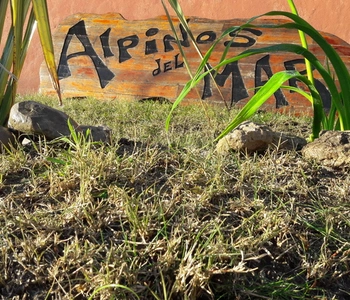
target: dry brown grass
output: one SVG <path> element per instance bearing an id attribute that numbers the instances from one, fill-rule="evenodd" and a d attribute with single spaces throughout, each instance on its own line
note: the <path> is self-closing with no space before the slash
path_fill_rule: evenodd
<path id="1" fill-rule="evenodd" d="M 212 140 L 230 119 L 230 115 L 219 108 L 183 107 L 176 111 L 169 134 L 164 131 L 164 121 L 170 107 L 166 104 L 150 103 L 103 103 L 89 99 L 66 101 L 63 109 L 79 122 L 93 124 L 104 124 L 113 128 L 113 141 L 110 146 L 92 145 L 82 139 L 74 141 L 70 147 L 39 141 L 0 157 L 1 178 L 0 185 L 0 293 L 4 299 L 131 299 L 348 299 L 350 246 L 350 177 L 346 170 L 327 169 L 304 159 L 297 152 L 279 153 L 272 149 L 263 155 L 245 156 L 236 152 L 224 157 L 216 155 Z M 308 120 L 262 113 L 255 118 L 276 128 L 308 136 Z M 40 101 L 55 105 L 52 99 L 41 98 Z"/>

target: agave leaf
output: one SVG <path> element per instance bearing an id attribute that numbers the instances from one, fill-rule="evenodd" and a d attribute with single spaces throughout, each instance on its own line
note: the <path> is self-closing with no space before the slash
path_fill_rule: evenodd
<path id="1" fill-rule="evenodd" d="M 35 28 L 36 18 L 40 26 L 39 33 L 43 46 L 44 56 L 48 62 L 49 71 L 53 78 L 54 85 L 59 97 L 61 104 L 61 97 L 59 89 L 59 84 L 54 61 L 53 50 L 47 10 L 46 0 L 0 0 L 0 38 L 4 36 L 4 24 L 8 8 L 10 3 L 11 20 L 12 22 L 9 30 L 6 34 L 7 38 L 3 48 L 0 60 L 0 124 L 5 124 L 9 111 L 15 100 L 17 88 L 17 80 L 20 76 L 23 66 L 28 48 Z"/>
<path id="2" fill-rule="evenodd" d="M 8 114 L 13 104 L 11 100 L 13 99 L 12 95 L 15 94 L 14 91 L 15 87 L 13 78 L 10 78 L 8 83 L 6 87 L 6 89 L 2 95 L 0 110 L 0 124 L 5 124 L 6 121 L 8 117 Z"/>
<path id="3" fill-rule="evenodd" d="M 1 95 L 0 112 L 0 124 L 5 124 L 10 109 L 14 103 L 17 89 L 17 79 L 19 78 L 22 67 L 21 60 L 23 52 L 23 43 L 22 39 L 23 33 L 23 29 L 30 4 L 30 0 L 11 0 L 10 2 L 6 1 L 6 9 L 4 6 L 4 1 L 0 6 L 6 10 L 1 12 L 1 16 L 5 18 L 8 4 L 10 3 L 11 21 L 12 21 L 10 29 L 8 33 L 6 42 L 4 46 L 1 58 L 1 63 L 8 72 L 1 72 L 3 76 L 0 76 L 0 91 Z"/>
<path id="4" fill-rule="evenodd" d="M 11 15 L 12 19 L 13 37 L 12 68 L 13 68 L 12 72 L 17 78 L 20 74 L 19 59 L 21 55 L 22 41 L 23 27 L 24 21 L 22 15 L 25 5 L 25 1 L 15 0 L 11 0 Z M 14 81 L 14 92 L 16 89 L 17 83 Z M 15 94 L 11 97 L 13 97 L 12 104 L 14 101 Z"/>
<path id="5" fill-rule="evenodd" d="M 11 72 L 0 62 L 0 69 L 7 73 L 7 74 L 15 80 L 17 81 L 19 79 Z"/>
<path id="6" fill-rule="evenodd" d="M 48 12 L 46 0 L 32 0 L 33 7 L 35 16 L 37 23 L 40 40 L 42 47 L 44 56 L 49 72 L 52 83 L 57 93 L 59 100 L 60 105 L 62 105 L 62 101 L 58 76 L 56 70 L 56 66 L 53 47 L 52 37 L 50 27 Z"/>
<path id="7" fill-rule="evenodd" d="M 5 22 L 7 9 L 9 0 L 1 0 L 0 3 L 0 40 L 1 42 L 4 28 L 4 24 Z"/>
<path id="8" fill-rule="evenodd" d="M 11 70 L 12 61 L 13 41 L 13 29 L 12 26 L 10 30 L 9 30 L 7 39 L 3 49 L 3 52 L 0 60 L 5 69 L 9 71 Z M 4 72 L 2 72 L 0 78 L 0 95 L 4 95 L 6 87 L 6 85 L 8 81 L 8 75 Z M 0 108 L 0 112 L 2 112 L 1 107 Z M 15 76 L 13 73 L 12 74 Z"/>
<path id="9" fill-rule="evenodd" d="M 22 43 L 22 49 L 19 64 L 22 71 L 23 66 L 27 53 L 27 51 L 31 41 L 36 28 L 36 22 L 34 14 L 33 9 L 31 9 L 29 15 Z"/>

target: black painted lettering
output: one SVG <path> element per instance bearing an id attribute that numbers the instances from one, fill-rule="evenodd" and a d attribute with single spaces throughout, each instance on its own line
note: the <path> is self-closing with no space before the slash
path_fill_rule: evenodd
<path id="1" fill-rule="evenodd" d="M 158 52 L 157 45 L 156 46 L 156 41 L 154 38 L 153 40 L 147 41 L 146 40 L 145 47 L 145 55 L 156 53 Z M 148 37 L 156 35 L 159 31 L 159 29 L 157 28 L 151 28 L 146 31 L 146 36 Z"/>
<path id="2" fill-rule="evenodd" d="M 320 95 L 325 109 L 328 110 L 331 108 L 331 95 L 329 91 L 323 83 L 319 80 L 315 78 L 314 79 L 315 88 L 316 88 Z M 297 70 L 301 75 L 305 75 L 308 73 L 305 69 L 300 71 L 296 69 L 296 65 L 299 64 L 305 65 L 305 60 L 303 59 L 293 59 L 295 60 L 291 60 L 284 62 L 285 68 L 287 70 Z M 298 80 L 294 78 L 293 78 L 289 80 L 289 85 L 298 88 Z M 290 91 L 290 93 L 294 93 L 294 91 Z"/>
<path id="3" fill-rule="evenodd" d="M 156 76 L 161 73 L 160 63 L 161 59 L 157 59 L 155 60 L 156 62 L 158 67 L 157 68 L 153 70 L 152 74 L 154 75 L 152 76 Z"/>
<path id="4" fill-rule="evenodd" d="M 232 76 L 231 83 L 232 81 L 231 92 L 231 106 L 239 101 L 248 97 L 249 95 L 246 88 L 240 71 L 238 65 L 238 61 L 231 63 L 227 64 L 221 74 L 219 72 L 215 78 L 215 81 L 218 85 L 224 87 L 225 83 L 229 76 Z M 210 76 L 209 74 L 204 77 L 204 87 L 202 97 L 204 99 L 212 96 L 212 91 L 210 81 Z M 211 66 L 207 65 L 209 68 Z M 214 72 L 211 73 L 214 74 Z"/>
<path id="5" fill-rule="evenodd" d="M 305 66 L 305 60 L 303 59 L 293 59 L 295 60 L 291 60 L 284 62 L 285 69 L 288 70 L 296 70 L 296 67 L 294 67 L 298 64 L 304 64 Z M 293 87 L 298 88 L 297 81 L 299 81 L 295 78 L 291 78 L 289 81 L 289 85 Z M 303 70 L 298 72 L 303 75 L 305 75 L 306 74 L 306 70 Z M 294 91 L 289 91 L 292 93 L 294 93 Z"/>
<path id="6" fill-rule="evenodd" d="M 204 76 L 204 84 L 202 96 L 202 100 L 206 100 L 204 99 L 209 98 L 213 95 L 211 83 L 211 78 L 210 74 L 208 74 Z M 209 69 L 211 68 L 210 64 L 206 64 L 208 70 Z M 213 74 L 216 72 L 212 71 L 211 70 L 211 74 Z"/>
<path id="7" fill-rule="evenodd" d="M 108 69 L 108 68 L 100 58 L 95 51 L 87 35 L 84 19 L 70 28 L 66 36 L 60 57 L 57 73 L 60 80 L 71 76 L 71 73 L 68 64 L 68 60 L 74 57 L 83 56 L 89 56 L 92 61 L 94 65 L 100 82 L 100 86 L 103 88 L 114 78 L 115 74 Z M 84 48 L 84 51 L 73 53 L 66 55 L 71 41 L 74 35 L 79 39 Z"/>
<path id="8" fill-rule="evenodd" d="M 165 62 L 164 65 L 164 72 L 166 72 L 172 70 L 171 62 L 172 63 L 171 61 L 167 61 L 169 62 Z"/>
<path id="9" fill-rule="evenodd" d="M 229 36 L 233 37 L 233 40 L 231 41 L 227 41 L 223 44 L 226 46 L 235 47 L 249 47 L 253 46 L 256 42 L 256 39 L 251 37 L 247 35 L 243 35 L 239 34 L 240 32 L 245 31 L 252 33 L 257 36 L 261 36 L 262 35 L 262 31 L 255 29 L 249 28 L 245 28 L 241 30 L 238 30 L 238 29 L 231 32 L 230 32 Z M 236 37 L 245 39 L 248 41 L 244 42 L 237 42 L 234 40 Z"/>
<path id="10" fill-rule="evenodd" d="M 196 41 L 199 44 L 206 44 L 214 42 L 216 38 L 216 33 L 212 31 L 205 31 L 197 36 Z"/>
<path id="11" fill-rule="evenodd" d="M 100 35 L 100 39 L 104 55 L 105 58 L 111 57 L 114 56 L 114 55 L 111 50 L 109 43 L 109 38 L 111 30 L 111 28 L 108 28 L 104 33 Z"/>
<path id="12" fill-rule="evenodd" d="M 172 43 L 176 43 L 176 39 L 172 36 L 168 34 L 166 35 L 165 35 L 163 39 L 164 47 L 164 51 L 166 52 L 173 51 L 174 49 L 173 45 L 172 47 Z M 182 37 L 182 40 L 180 40 L 180 44 L 184 47 L 189 47 L 190 45 L 189 38 L 188 40 L 188 35 L 186 31 L 180 23 L 180 29 Z M 189 20 L 186 21 L 189 22 Z"/>
<path id="13" fill-rule="evenodd" d="M 217 75 L 215 78 L 215 80 L 219 86 L 224 86 L 225 83 L 227 79 L 231 74 L 232 77 L 232 84 L 231 105 L 232 105 L 237 102 L 248 97 L 249 96 L 245 87 L 243 79 L 240 71 L 238 65 L 238 61 L 236 61 L 225 66 L 225 67 L 222 73 Z"/>
<path id="14" fill-rule="evenodd" d="M 180 68 L 182 68 L 184 66 L 184 62 L 179 62 L 179 55 L 178 53 L 175 57 L 175 69 Z"/>
<path id="15" fill-rule="evenodd" d="M 268 79 L 272 77 L 273 73 L 270 64 L 270 55 L 267 55 L 257 61 L 255 71 L 255 88 L 256 88 L 263 86 L 268 80 L 262 80 L 262 78 L 264 74 L 266 75 Z M 280 108 L 280 107 L 289 105 L 281 89 L 278 89 L 274 94 L 276 101 L 276 108 Z M 257 92 L 257 88 L 254 92 L 256 93 Z"/>
<path id="16" fill-rule="evenodd" d="M 129 54 L 128 50 L 137 46 L 139 41 L 139 37 L 136 35 L 133 35 L 120 39 L 117 41 L 119 49 L 119 62 L 121 63 L 126 61 L 132 58 L 133 57 Z"/>

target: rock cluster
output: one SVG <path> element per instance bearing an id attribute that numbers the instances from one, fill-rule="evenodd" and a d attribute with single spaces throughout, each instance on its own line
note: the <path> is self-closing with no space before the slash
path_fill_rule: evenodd
<path id="1" fill-rule="evenodd" d="M 274 132 L 268 126 L 246 121 L 241 124 L 234 130 L 219 141 L 216 147 L 217 153 L 226 154 L 231 151 L 235 151 L 248 153 L 259 152 L 263 152 L 272 147 L 278 150 L 287 151 L 292 150 L 301 151 L 302 155 L 307 159 L 311 159 L 323 165 L 331 167 L 338 167 L 349 166 L 350 162 L 350 131 L 325 131 L 321 133 L 319 138 L 312 142 L 307 144 L 306 140 L 302 138 L 280 132 Z M 109 143 L 111 139 L 111 129 L 104 126 L 96 126 L 80 125 L 69 116 L 63 112 L 40 103 L 33 101 L 17 102 L 11 109 L 8 124 L 8 128 L 0 127 L 0 151 L 4 151 L 5 148 L 10 148 L 10 144 L 15 144 L 16 139 L 13 131 L 22 134 L 44 136 L 47 140 L 51 140 L 64 136 L 70 137 L 71 133 L 68 125 L 68 121 L 76 132 L 82 132 L 86 137 L 87 131 L 91 132 L 89 138 L 93 141 L 105 143 Z"/>
<path id="2" fill-rule="evenodd" d="M 215 150 L 221 154 L 226 154 L 230 151 L 239 151 L 247 153 L 260 152 L 266 151 L 269 147 L 273 147 L 279 150 L 301 150 L 302 155 L 307 159 L 314 161 L 328 167 L 345 167 L 350 165 L 350 131 L 325 131 L 321 133 L 319 138 L 315 139 L 313 142 L 307 143 L 305 139 L 298 137 L 289 135 L 279 132 L 273 132 L 269 127 L 248 121 L 243 123 L 219 141 Z"/>
<path id="3" fill-rule="evenodd" d="M 56 109 L 35 101 L 25 101 L 14 104 L 11 109 L 8 122 L 8 128 L 1 127 L 0 134 L 1 144 L 8 148 L 10 143 L 14 143 L 15 138 L 10 129 L 21 134 L 22 133 L 29 135 L 37 135 L 44 136 L 47 140 L 51 140 L 64 136 L 70 137 L 71 133 L 68 125 L 68 121 L 70 123 L 76 132 L 82 132 L 85 136 L 88 129 L 90 132 L 90 139 L 95 142 L 109 143 L 111 138 L 111 129 L 105 126 L 98 126 L 80 125 L 65 113 Z"/>

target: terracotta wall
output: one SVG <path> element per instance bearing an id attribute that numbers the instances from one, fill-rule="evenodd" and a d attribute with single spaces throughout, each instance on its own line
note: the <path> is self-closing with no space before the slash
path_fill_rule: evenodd
<path id="1" fill-rule="evenodd" d="M 55 30 L 60 21 L 69 15 L 80 12 L 91 13 L 99 13 L 116 12 L 120 13 L 127 19 L 146 19 L 165 14 L 160 0 L 138 0 L 134 1 L 116 0 L 48 0 L 49 11 L 51 19 L 52 30 Z M 272 10 L 289 10 L 286 0 L 211 0 L 207 1 L 199 0 L 179 0 L 186 15 L 217 19 L 246 18 Z M 300 15 L 320 30 L 334 34 L 350 43 L 350 20 L 348 14 L 350 11 L 350 0 L 325 1 L 313 0 L 294 0 L 299 10 Z M 20 81 L 19 90 L 20 93 L 28 93 L 37 92 L 39 85 L 39 67 L 43 59 L 39 49 L 38 37 L 35 34 L 27 59 Z"/>

